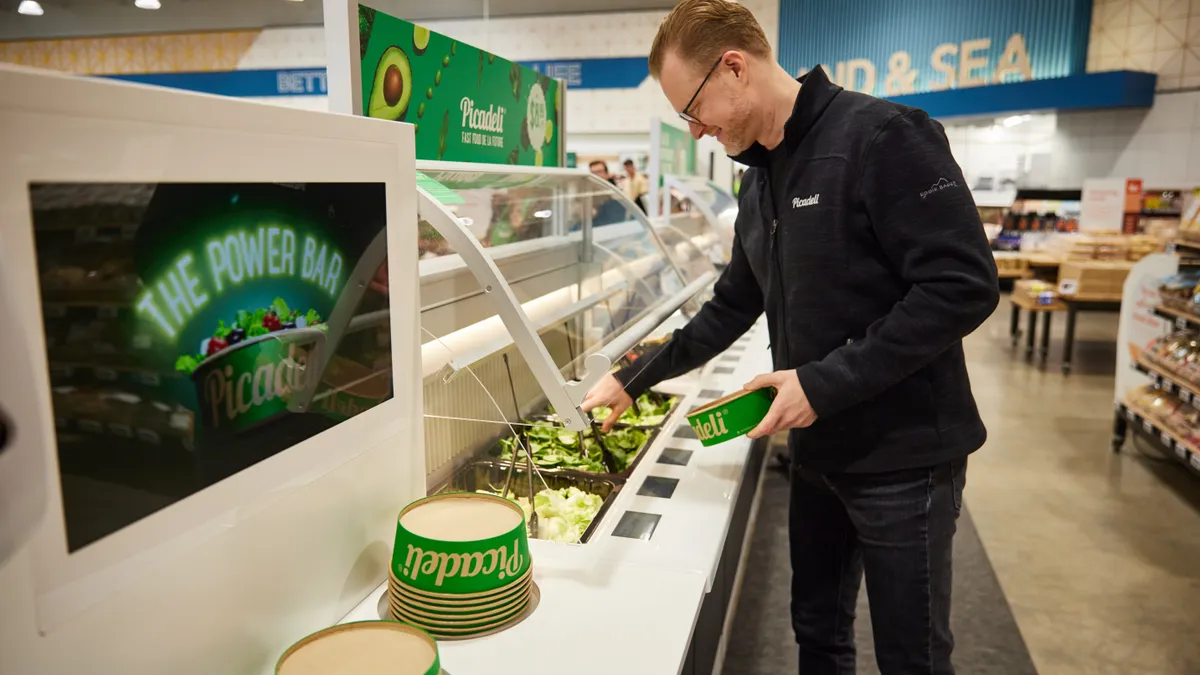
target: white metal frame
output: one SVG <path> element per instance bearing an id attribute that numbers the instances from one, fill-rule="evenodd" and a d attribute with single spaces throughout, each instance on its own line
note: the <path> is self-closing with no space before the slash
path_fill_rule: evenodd
<path id="1" fill-rule="evenodd" d="M 589 423 L 580 406 L 585 396 L 610 371 L 612 366 L 626 351 L 652 331 L 656 325 L 716 280 L 714 274 L 705 275 L 702 283 L 687 284 L 683 274 L 650 223 L 630 221 L 630 227 L 647 233 L 685 288 L 646 314 L 648 318 L 658 316 L 657 322 L 647 322 L 645 317 L 635 322 L 601 349 L 584 358 L 584 375 L 577 381 L 567 382 L 538 335 L 538 326 L 531 320 L 493 259 L 463 221 L 425 191 L 419 187 L 419 217 L 434 227 L 451 245 L 488 295 L 496 312 L 565 427 L 574 431 L 584 430 Z M 494 173 L 582 177 L 595 182 L 598 188 L 612 192 L 614 198 L 622 200 L 629 212 L 638 213 L 636 206 L 622 193 L 598 178 L 577 169 L 480 165 L 466 163 L 422 161 L 417 168 L 428 174 L 459 172 L 467 174 Z M 599 238 L 589 219 L 578 236 L 585 241 L 590 237 L 603 239 L 609 226 L 601 229 Z M 624 262 L 617 262 L 631 289 L 638 283 L 637 275 L 628 270 Z M 561 242 L 564 237 L 548 237 L 547 247 Z M 450 362 L 466 366 L 466 358 L 452 358 Z M 475 360 L 479 355 L 473 351 L 470 359 Z M 503 247 L 497 247 L 496 253 L 503 254 Z M 604 250 L 600 244 L 593 245 Z"/>
<path id="2" fill-rule="evenodd" d="M 417 266 L 393 263 L 389 277 L 394 398 L 68 555 L 66 549 L 28 193 L 29 181 L 98 182 L 384 182 L 391 261 L 410 260 L 417 229 L 412 127 L 116 82 L 0 66 L 0 265 L 11 307 L 5 321 L 25 332 L 32 344 L 8 343 L 0 356 L 0 406 L 16 421 L 18 452 L 34 448 L 46 462 L 42 474 L 20 477 L 45 489 L 47 509 L 31 540 L 0 566 L 0 673 L 120 672 L 135 675 L 266 672 L 288 643 L 341 617 L 384 578 L 395 515 L 404 503 L 425 492 L 419 363 Z M 30 377 L 12 376 L 32 365 Z"/>

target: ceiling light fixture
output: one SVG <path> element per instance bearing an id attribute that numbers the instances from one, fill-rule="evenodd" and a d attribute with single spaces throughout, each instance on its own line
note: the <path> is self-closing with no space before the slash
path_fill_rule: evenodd
<path id="1" fill-rule="evenodd" d="M 135 0 L 134 5 L 140 9 L 153 10 L 161 9 L 161 4 L 159 0 Z"/>
<path id="2" fill-rule="evenodd" d="M 22 0 L 19 5 L 17 10 L 19 14 L 33 16 L 40 16 L 44 14 L 44 11 L 40 4 L 35 0 Z"/>
<path id="3" fill-rule="evenodd" d="M 1030 120 L 1033 116 L 1026 114 L 1022 115 L 1017 115 L 1008 117 L 1003 120 L 1002 123 L 1005 128 L 1010 128 L 1024 123 Z"/>

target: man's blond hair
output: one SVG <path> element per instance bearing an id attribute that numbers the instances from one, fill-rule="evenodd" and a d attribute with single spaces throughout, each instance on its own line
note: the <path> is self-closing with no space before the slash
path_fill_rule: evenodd
<path id="1" fill-rule="evenodd" d="M 767 59 L 771 59 L 771 49 L 763 30 L 751 12 L 741 4 L 727 0 L 681 0 L 662 22 L 654 40 L 649 57 L 650 74 L 659 80 L 664 56 L 669 51 L 675 51 L 680 58 L 695 64 L 697 68 L 705 68 L 726 51 L 734 49 Z"/>

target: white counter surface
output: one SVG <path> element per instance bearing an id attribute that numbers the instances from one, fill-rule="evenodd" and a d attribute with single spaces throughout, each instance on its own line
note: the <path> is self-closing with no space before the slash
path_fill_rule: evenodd
<path id="1" fill-rule="evenodd" d="M 533 540 L 530 544 L 535 581 L 540 590 L 540 604 L 524 621 L 499 634 L 471 640 L 439 642 L 447 675 L 519 675 L 604 674 L 668 675 L 680 673 L 704 595 L 711 590 L 752 443 L 744 437 L 705 449 L 698 440 L 675 435 L 687 423 L 683 413 L 715 397 L 740 388 L 756 375 L 771 369 L 765 321 L 761 321 L 737 345 L 699 372 L 665 384 L 661 389 L 684 395 L 680 405 L 617 497 L 591 541 L 577 546 Z M 649 540 L 615 537 L 612 533 L 627 510 L 660 515 L 658 526 Z M 672 497 L 667 499 L 636 494 L 648 476 L 679 479 Z M 384 589 L 382 585 L 342 621 L 379 618 L 378 604 Z M 657 462 L 666 448 L 693 452 L 685 467 Z"/>

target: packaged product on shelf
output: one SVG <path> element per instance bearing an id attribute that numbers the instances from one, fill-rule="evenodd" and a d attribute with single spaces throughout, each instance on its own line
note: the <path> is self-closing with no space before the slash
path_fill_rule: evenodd
<path id="1" fill-rule="evenodd" d="M 1168 371 L 1180 379 L 1192 383 L 1200 383 L 1200 335 L 1190 331 L 1180 331 L 1156 340 L 1143 352 L 1147 360 Z"/>
<path id="2" fill-rule="evenodd" d="M 1189 404 L 1183 404 L 1161 422 L 1175 436 L 1190 443 L 1194 443 L 1196 438 L 1200 433 L 1200 411 Z"/>
<path id="3" fill-rule="evenodd" d="M 1164 278 L 1158 288 L 1162 304 L 1167 307 L 1178 311 L 1196 314 L 1200 314 L 1200 307 L 1197 307 L 1198 291 L 1200 291 L 1200 273 L 1189 271 Z"/>
<path id="4" fill-rule="evenodd" d="M 1158 421 L 1164 420 L 1177 411 L 1183 404 L 1179 399 L 1147 385 L 1133 389 L 1127 397 L 1127 404 L 1145 416 Z"/>

